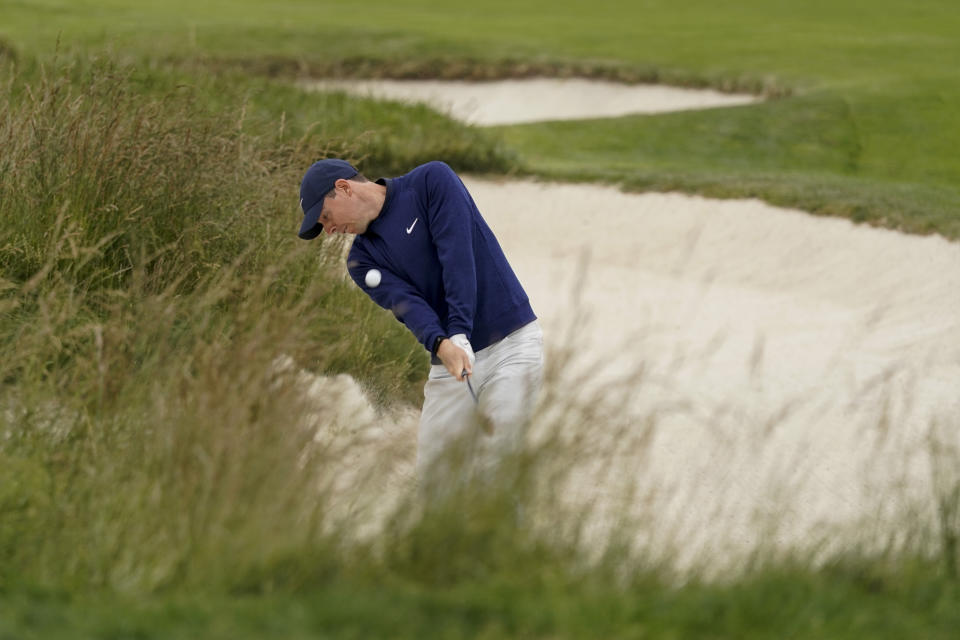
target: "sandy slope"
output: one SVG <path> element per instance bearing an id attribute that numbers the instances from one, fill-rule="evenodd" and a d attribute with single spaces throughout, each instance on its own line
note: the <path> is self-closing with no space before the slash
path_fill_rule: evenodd
<path id="1" fill-rule="evenodd" d="M 606 428 L 622 450 L 609 443 L 600 465 L 587 464 L 572 489 L 590 500 L 615 493 L 626 483 L 646 497 L 641 515 L 651 524 L 650 539 L 683 540 L 684 548 L 746 548 L 775 541 L 801 544 L 837 525 L 860 521 L 860 531 L 893 530 L 883 520 L 904 524 L 898 510 L 912 493 L 930 503 L 929 432 L 939 420 L 941 437 L 955 441 L 960 424 L 960 246 L 936 237 L 915 237 L 771 207 L 757 201 L 715 201 L 675 194 L 629 195 L 607 187 L 472 180 L 466 182 L 530 294 L 554 350 L 561 349 L 566 336 L 573 334 L 577 358 L 563 374 L 568 379 L 589 370 L 580 388 L 584 397 L 615 395 L 627 385 L 628 401 L 615 400 L 629 436 L 653 426 L 653 440 L 636 449 L 612 424 L 588 424 L 593 440 L 604 441 Z M 578 297 L 589 318 L 570 327 Z M 781 531 L 768 531 L 766 513 L 777 513 Z M 601 482 L 586 471 L 591 468 L 605 471 Z"/>

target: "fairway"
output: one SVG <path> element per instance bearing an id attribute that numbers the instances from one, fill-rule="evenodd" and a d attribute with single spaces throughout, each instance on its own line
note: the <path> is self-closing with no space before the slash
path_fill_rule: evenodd
<path id="1" fill-rule="evenodd" d="M 767 93 L 781 98 L 754 108 L 680 117 L 626 118 L 613 124 L 595 122 L 524 126 L 503 133 L 531 171 L 554 178 L 614 181 L 647 191 L 676 189 L 721 197 L 756 196 L 774 203 L 920 233 L 960 234 L 956 212 L 960 207 L 960 160 L 954 151 L 960 144 L 960 67 L 954 63 L 960 56 L 960 14 L 949 0 L 858 2 L 773 3 L 751 0 L 721 5 L 704 1 L 582 4 L 476 2 L 447 2 L 440 11 L 430 2 L 367 2 L 361 17 L 315 2 L 167 3 L 155 6 L 115 0 L 108 2 L 45 3 L 1 5 L 0 38 L 33 53 L 51 56 L 59 34 L 62 49 L 120 50 L 124 56 L 146 55 L 214 68 L 236 68 L 288 76 L 362 74 L 424 77 L 545 73 L 569 73 Z"/>

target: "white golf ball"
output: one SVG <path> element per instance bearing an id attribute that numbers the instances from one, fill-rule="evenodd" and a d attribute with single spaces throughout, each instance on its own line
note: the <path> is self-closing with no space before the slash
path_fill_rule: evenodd
<path id="1" fill-rule="evenodd" d="M 377 287 L 381 281 L 381 272 L 377 269 L 371 269 L 366 272 L 365 278 L 365 282 L 368 287 L 373 288 Z"/>

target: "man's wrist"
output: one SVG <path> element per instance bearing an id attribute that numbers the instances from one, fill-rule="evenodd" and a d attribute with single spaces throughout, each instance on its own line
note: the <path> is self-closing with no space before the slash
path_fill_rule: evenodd
<path id="1" fill-rule="evenodd" d="M 439 348 L 442 342 L 448 338 L 446 336 L 440 335 L 435 340 L 432 346 L 431 350 L 431 354 L 433 357 L 437 357 Z"/>

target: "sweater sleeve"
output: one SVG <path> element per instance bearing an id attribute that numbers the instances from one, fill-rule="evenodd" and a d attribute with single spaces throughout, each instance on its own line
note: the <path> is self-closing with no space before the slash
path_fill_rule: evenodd
<path id="1" fill-rule="evenodd" d="M 465 334 L 470 340 L 472 332 L 477 300 L 477 280 L 473 241 L 473 212 L 476 208 L 470 195 L 460 179 L 449 166 L 441 162 L 431 162 L 426 177 L 426 209 L 431 235 L 442 270 L 442 278 L 448 309 L 448 323 L 445 335 Z"/>
<path id="2" fill-rule="evenodd" d="M 436 313 L 414 287 L 388 270 L 374 262 L 368 253 L 355 244 L 350 251 L 347 262 L 348 272 L 356 284 L 379 306 L 392 312 L 396 318 L 408 328 L 425 348 L 430 351 L 436 338 L 445 334 Z M 368 287 L 365 282 L 366 273 L 371 269 L 378 269 L 381 274 L 381 281 L 377 287 Z"/>

